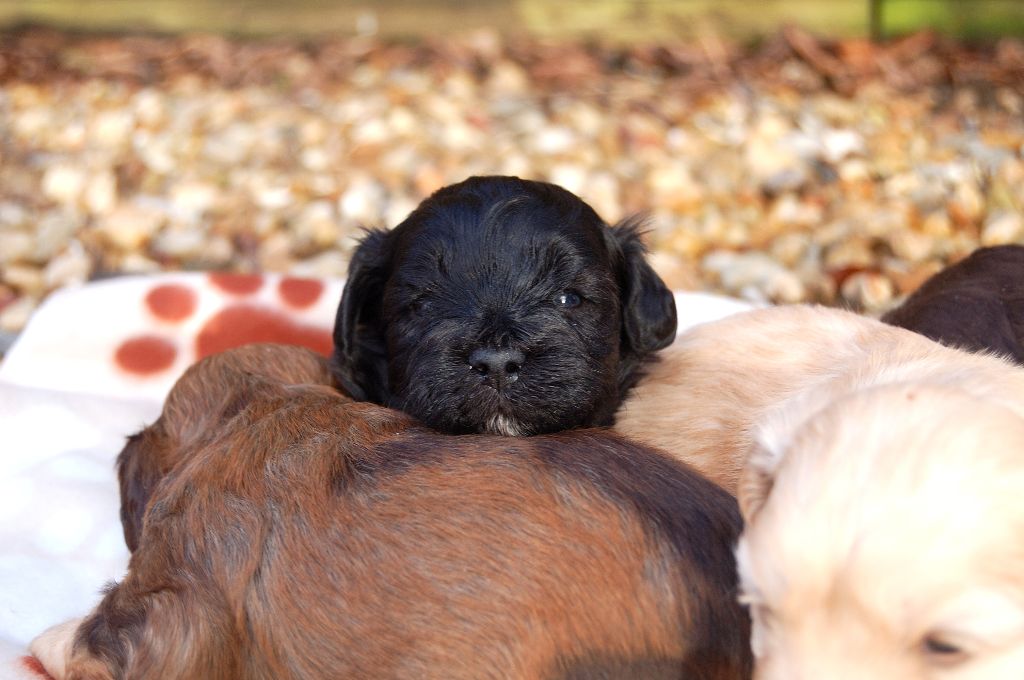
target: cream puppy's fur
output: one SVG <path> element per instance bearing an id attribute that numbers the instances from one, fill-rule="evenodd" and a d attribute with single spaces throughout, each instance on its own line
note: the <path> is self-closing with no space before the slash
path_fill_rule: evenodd
<path id="1" fill-rule="evenodd" d="M 859 389 L 801 411 L 808 418 L 799 424 L 787 414 L 769 420 L 762 430 L 751 465 L 752 479 L 743 492 L 748 522 L 737 552 L 742 590 L 751 610 L 757 680 L 850 679 L 909 680 L 1006 680 L 1024 675 L 1024 418 L 1004 404 L 964 389 L 907 382 Z"/>
<path id="2" fill-rule="evenodd" d="M 805 305 L 792 305 L 752 310 L 692 328 L 661 352 L 616 417 L 615 430 L 632 438 L 660 448 L 690 464 L 731 493 L 737 494 L 745 461 L 753 443 L 754 430 L 780 403 L 808 395 L 814 388 L 822 391 L 810 399 L 822 399 L 869 384 L 921 380 L 943 384 L 969 383 L 976 389 L 985 389 L 993 395 L 1023 395 L 1022 374 L 1000 359 L 946 348 L 918 334 L 843 310 Z M 1017 397 L 1004 397 L 1016 403 Z"/>
<path id="3" fill-rule="evenodd" d="M 747 524 L 737 550 L 741 587 L 751 608 L 758 680 L 841 680 L 867 678 L 901 680 L 1000 680 L 1024 676 L 1024 371 L 999 358 L 949 349 L 908 331 L 839 310 L 794 305 L 758 310 L 698 327 L 681 336 L 643 380 L 617 421 L 617 429 L 673 453 L 737 495 Z"/>

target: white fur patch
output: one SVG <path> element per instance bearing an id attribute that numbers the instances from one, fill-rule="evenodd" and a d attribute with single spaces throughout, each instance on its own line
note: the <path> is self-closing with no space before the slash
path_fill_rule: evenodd
<path id="1" fill-rule="evenodd" d="M 29 648 L 31 652 L 42 665 L 48 673 L 58 680 L 65 677 L 75 632 L 84 619 L 80 617 L 53 626 L 42 633 L 31 642 Z"/>
<path id="2" fill-rule="evenodd" d="M 506 416 L 500 414 L 491 418 L 487 425 L 487 432 L 504 436 L 521 436 L 523 432 L 518 423 Z"/>

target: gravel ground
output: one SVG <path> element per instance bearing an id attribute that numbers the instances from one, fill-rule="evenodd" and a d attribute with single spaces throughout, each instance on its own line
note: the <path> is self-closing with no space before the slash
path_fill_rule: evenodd
<path id="1" fill-rule="evenodd" d="M 853 39 L 830 43 L 791 27 L 751 48 L 709 37 L 698 43 L 631 46 L 508 41 L 488 32 L 442 43 L 390 44 L 357 38 L 309 43 L 231 41 L 220 37 L 78 36 L 38 30 L 0 35 L 0 333 L 17 333 L 41 299 L 57 287 L 115 274 L 178 269 L 265 270 L 340 277 L 362 226 L 394 226 L 430 191 L 473 174 L 511 174 L 556 182 L 581 195 L 609 222 L 637 212 L 648 213 L 654 264 L 672 286 L 777 302 L 817 301 L 879 314 L 934 272 L 982 245 L 1024 241 L 1024 42 L 1007 40 L 975 49 L 922 33 L 880 46 Z"/>

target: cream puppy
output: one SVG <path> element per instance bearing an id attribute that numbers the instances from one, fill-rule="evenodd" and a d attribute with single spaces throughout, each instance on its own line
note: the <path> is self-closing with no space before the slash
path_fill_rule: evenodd
<path id="1" fill-rule="evenodd" d="M 915 333 L 843 310 L 805 305 L 791 305 L 752 310 L 692 328 L 663 349 L 617 415 L 614 429 L 632 438 L 660 448 L 690 464 L 731 493 L 737 494 L 741 473 L 753 442 L 754 429 L 781 403 L 819 389 L 816 399 L 827 399 L 860 386 L 922 379 L 940 384 L 968 383 L 991 394 L 1016 395 L 1004 397 L 1024 407 L 1024 375 L 1003 360 L 948 348 Z"/>
<path id="2" fill-rule="evenodd" d="M 1024 677 L 1024 417 L 1003 403 L 1004 396 L 912 380 L 854 390 L 829 400 L 802 399 L 793 412 L 782 409 L 761 427 L 741 495 L 748 524 L 737 550 L 742 587 L 753 618 L 753 647 L 759 680 L 846 679 L 911 680 L 1004 680 Z"/>
<path id="3" fill-rule="evenodd" d="M 1024 371 L 1001 359 L 947 348 L 916 334 L 841 310 L 803 306 L 760 309 L 694 328 L 665 350 L 619 415 L 616 429 L 673 453 L 737 495 L 747 524 L 737 549 L 742 595 L 751 607 L 758 680 L 932 680 L 999 680 L 1024 677 L 1024 388 Z"/>

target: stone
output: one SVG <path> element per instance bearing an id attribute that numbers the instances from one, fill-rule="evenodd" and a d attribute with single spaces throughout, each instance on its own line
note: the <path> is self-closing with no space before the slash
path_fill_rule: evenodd
<path id="1" fill-rule="evenodd" d="M 1024 217 L 1018 212 L 999 212 L 989 216 L 982 229 L 980 237 L 981 244 L 985 246 L 992 246 L 1019 243 L 1024 243 Z"/>
<path id="2" fill-rule="evenodd" d="M 575 163 L 565 162 L 554 165 L 548 173 L 548 181 L 559 185 L 571 192 L 578 195 L 582 192 L 588 179 L 588 173 L 585 167 Z"/>
<path id="3" fill-rule="evenodd" d="M 774 203 L 769 214 L 769 220 L 776 224 L 789 227 L 810 227 L 821 223 L 823 216 L 823 210 L 819 204 L 800 201 L 793 193 L 784 193 Z"/>
<path id="4" fill-rule="evenodd" d="M 38 267 L 26 265 L 7 265 L 0 272 L 0 278 L 3 282 L 21 293 L 37 297 L 42 295 L 46 288 L 42 270 Z"/>
<path id="5" fill-rule="evenodd" d="M 843 299 L 858 309 L 868 312 L 876 312 L 886 307 L 895 296 L 895 286 L 886 276 L 873 272 L 858 272 L 846 278 L 840 289 Z"/>
<path id="6" fill-rule="evenodd" d="M 569 152 L 580 142 L 575 133 L 565 126 L 554 126 L 548 125 L 537 132 L 532 138 L 532 148 L 537 153 L 547 155 L 554 155 Z"/>
<path id="7" fill-rule="evenodd" d="M 861 268 L 873 266 L 876 257 L 872 251 L 870 240 L 859 236 L 855 236 L 847 240 L 833 244 L 826 249 L 823 265 L 827 270 L 839 270 L 851 268 Z"/>
<path id="8" fill-rule="evenodd" d="M 956 188 L 953 195 L 947 203 L 947 211 L 954 224 L 961 226 L 965 226 L 977 224 L 983 216 L 985 209 L 985 200 L 978 187 L 971 182 L 962 182 Z"/>
<path id="9" fill-rule="evenodd" d="M 79 240 L 74 240 L 68 246 L 66 250 L 49 261 L 43 272 L 44 284 L 48 290 L 69 286 L 82 284 L 88 280 L 93 268 L 92 261 Z"/>
<path id="10" fill-rule="evenodd" d="M 341 218 L 357 224 L 368 225 L 380 224 L 384 206 L 387 197 L 384 188 L 376 181 L 366 176 L 356 176 L 349 184 L 339 199 L 338 207 Z"/>
<path id="11" fill-rule="evenodd" d="M 936 211 L 926 215 L 922 221 L 920 227 L 922 233 L 932 237 L 941 239 L 949 237 L 952 233 L 952 222 L 948 214 L 944 211 Z"/>
<path id="12" fill-rule="evenodd" d="M 725 251 L 716 251 L 706 256 L 702 262 L 703 268 L 717 274 L 721 283 L 726 290 L 734 294 L 739 294 L 749 299 L 789 303 L 801 301 L 805 295 L 804 285 L 797 276 L 769 256 L 758 252 L 736 253 Z"/>
<path id="13" fill-rule="evenodd" d="M 316 278 L 341 278 L 345 276 L 348 267 L 349 257 L 338 250 L 329 250 L 295 263 L 291 269 L 291 273 L 297 276 Z"/>
<path id="14" fill-rule="evenodd" d="M 185 225 L 178 223 L 170 226 L 157 234 L 153 240 L 151 249 L 155 254 L 180 259 L 188 259 L 200 256 L 206 244 L 206 234 L 201 228 Z"/>
<path id="15" fill-rule="evenodd" d="M 843 161 L 838 165 L 837 174 L 842 181 L 848 183 L 863 182 L 871 179 L 872 175 L 871 167 L 868 161 L 860 158 L 851 158 Z"/>
<path id="16" fill-rule="evenodd" d="M 214 185 L 199 181 L 184 181 L 176 184 L 169 190 L 169 198 L 171 206 L 179 218 L 188 221 L 197 221 L 206 211 L 210 210 L 217 200 L 220 193 Z"/>
<path id="17" fill-rule="evenodd" d="M 666 252 L 654 252 L 648 255 L 648 262 L 659 276 L 671 290 L 700 290 L 700 277 L 696 267 L 692 262 Z"/>
<path id="18" fill-rule="evenodd" d="M 131 134 L 135 124 L 134 118 L 130 110 L 116 109 L 101 110 L 92 120 L 89 129 L 88 135 L 90 142 L 104 148 L 114 149 L 124 147 L 129 143 Z"/>
<path id="19" fill-rule="evenodd" d="M 805 301 L 807 297 L 807 292 L 803 283 L 797 275 L 784 269 L 780 269 L 766 280 L 763 287 L 769 299 L 774 303 L 791 304 Z"/>
<path id="20" fill-rule="evenodd" d="M 293 264 L 291 239 L 284 233 L 279 232 L 271 235 L 260 245 L 259 254 L 259 263 L 261 268 L 267 271 L 286 272 L 291 270 Z"/>
<path id="21" fill-rule="evenodd" d="M 113 173 L 108 169 L 103 169 L 96 172 L 89 178 L 84 190 L 84 202 L 87 209 L 95 215 L 102 215 L 110 212 L 118 201 L 117 182 Z"/>
<path id="22" fill-rule="evenodd" d="M 899 270 L 890 270 L 886 272 L 895 285 L 899 295 L 908 295 L 914 292 L 927 280 L 944 268 L 943 263 L 937 260 L 929 260 L 919 264 Z"/>
<path id="23" fill-rule="evenodd" d="M 61 204 L 71 206 L 77 204 L 86 185 L 87 179 L 85 171 L 80 168 L 68 163 L 63 163 L 50 166 L 45 172 L 42 179 L 42 190 L 45 196 Z"/>
<path id="24" fill-rule="evenodd" d="M 888 239 L 894 254 L 903 259 L 912 262 L 920 262 L 931 256 L 935 250 L 934 237 L 928 234 L 904 228 L 894 232 Z"/>
<path id="25" fill-rule="evenodd" d="M 487 82 L 487 88 L 496 96 L 520 96 L 527 92 L 530 83 L 528 74 L 521 66 L 507 59 L 501 59 L 492 65 Z"/>
<path id="26" fill-rule="evenodd" d="M 848 129 L 831 129 L 825 131 L 821 137 L 821 141 L 824 159 L 831 163 L 837 163 L 853 155 L 862 155 L 865 151 L 865 143 L 862 135 L 855 131 Z"/>
<path id="27" fill-rule="evenodd" d="M 598 171 L 590 174 L 580 194 L 581 198 L 593 207 L 598 214 L 606 221 L 613 222 L 624 217 L 619 192 L 619 184 L 609 172 Z"/>
<path id="28" fill-rule="evenodd" d="M 77 212 L 71 212 L 59 210 L 45 212 L 40 218 L 35 231 L 35 239 L 32 256 L 33 263 L 43 264 L 52 257 L 66 248 L 74 235 L 78 232 L 82 224 Z"/>
<path id="29" fill-rule="evenodd" d="M 318 200 L 305 205 L 291 224 L 291 230 L 295 240 L 307 247 L 322 248 L 333 245 L 340 235 L 340 227 L 333 203 L 325 200 Z"/>
<path id="30" fill-rule="evenodd" d="M 109 214 L 97 220 L 95 229 L 103 238 L 106 243 L 124 252 L 137 251 L 143 248 L 157 232 L 165 221 L 166 217 L 158 211 L 130 204 L 124 204 L 119 206 Z"/>
<path id="31" fill-rule="evenodd" d="M 770 254 L 784 266 L 793 267 L 797 265 L 807 252 L 810 245 L 810 241 L 806 234 L 798 232 L 783 233 L 772 240 L 769 250 Z"/>
<path id="32" fill-rule="evenodd" d="M 137 274 L 146 274 L 159 272 L 162 269 L 159 263 L 139 253 L 127 253 L 120 259 L 119 264 L 120 270 L 126 273 Z"/>
<path id="33" fill-rule="evenodd" d="M 29 296 L 23 296 L 0 309 L 0 331 L 13 333 L 17 333 L 24 329 L 36 307 L 40 303 L 40 298 Z"/>
<path id="34" fill-rule="evenodd" d="M 283 185 L 269 187 L 258 193 L 253 197 L 258 206 L 266 210 L 280 210 L 290 205 L 294 202 L 294 196 L 289 186 Z"/>
<path id="35" fill-rule="evenodd" d="M 35 251 L 35 245 L 33 237 L 28 232 L 11 230 L 0 230 L 0 264 L 6 265 L 12 263 L 27 261 Z"/>
<path id="36" fill-rule="evenodd" d="M 651 169 L 647 176 L 647 184 L 651 193 L 652 207 L 663 208 L 678 212 L 691 210 L 700 205 L 704 198 L 704 192 L 699 182 L 695 180 L 689 166 L 686 162 L 677 160 L 659 164 Z"/>

